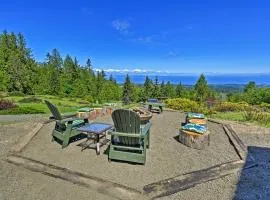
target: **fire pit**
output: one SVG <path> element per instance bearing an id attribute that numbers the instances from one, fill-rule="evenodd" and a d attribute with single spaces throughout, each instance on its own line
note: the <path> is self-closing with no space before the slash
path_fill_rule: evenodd
<path id="1" fill-rule="evenodd" d="M 149 122 L 149 121 L 152 117 L 152 113 L 142 108 L 133 108 L 132 110 L 139 114 L 141 120 L 141 124 L 144 124 Z"/>

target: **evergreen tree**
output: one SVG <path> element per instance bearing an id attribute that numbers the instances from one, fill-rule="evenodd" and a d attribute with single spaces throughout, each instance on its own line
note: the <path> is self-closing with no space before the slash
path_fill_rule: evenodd
<path id="1" fill-rule="evenodd" d="M 86 62 L 86 67 L 91 76 L 95 77 L 93 76 L 95 76 L 94 72 L 92 68 L 92 63 L 89 57 Z"/>
<path id="2" fill-rule="evenodd" d="M 63 73 L 61 77 L 61 89 L 62 93 L 66 95 L 70 95 L 73 91 L 73 84 L 75 81 L 73 77 L 75 72 L 76 73 L 78 72 L 74 71 L 74 64 L 75 66 L 73 59 L 72 60 L 71 56 L 67 55 L 64 60 L 63 63 Z"/>
<path id="3" fill-rule="evenodd" d="M 203 101 L 207 98 L 209 94 L 209 90 L 207 82 L 205 77 L 204 74 L 201 74 L 198 80 L 195 85 L 195 93 L 196 91 L 197 100 L 202 101 Z"/>
<path id="4" fill-rule="evenodd" d="M 74 71 L 74 67 L 75 65 L 73 59 L 72 60 L 71 56 L 67 55 L 64 60 L 63 63 L 63 73 L 66 75 L 70 75 L 70 80 L 72 77 L 72 73 L 76 72 Z"/>
<path id="5" fill-rule="evenodd" d="M 154 86 L 152 96 L 156 98 L 160 96 L 160 92 L 159 87 L 158 77 L 156 76 L 155 75 Z"/>
<path id="6" fill-rule="evenodd" d="M 165 88 L 166 94 L 165 92 L 166 96 L 166 97 L 173 98 L 175 97 L 175 90 L 173 86 L 170 82 L 171 81 L 168 81 L 165 86 Z"/>
<path id="7" fill-rule="evenodd" d="M 49 77 L 49 94 L 54 95 L 58 95 L 60 92 L 60 79 L 62 66 L 63 62 L 59 52 L 57 49 L 53 49 L 52 52 L 47 54 L 47 61 L 46 63 L 48 67 Z"/>
<path id="8" fill-rule="evenodd" d="M 131 82 L 129 75 L 127 73 L 123 87 L 123 93 L 122 97 L 125 104 L 128 104 L 134 100 L 134 88 L 132 83 Z"/>
<path id="9" fill-rule="evenodd" d="M 31 94 L 33 93 L 33 85 L 37 78 L 36 73 L 36 64 L 31 55 L 31 51 L 26 47 L 26 43 L 22 34 L 19 33 L 17 36 L 13 32 L 9 34 L 6 30 L 2 33 L 4 34 L 0 34 L 0 72 L 4 78 L 0 80 L 1 84 L 5 84 L 1 88 L 5 90 L 12 91 L 20 91 L 24 93 Z"/>
<path id="10" fill-rule="evenodd" d="M 160 86 L 160 96 L 163 97 L 167 97 L 166 86 L 165 88 L 165 83 L 163 80 Z"/>
<path id="11" fill-rule="evenodd" d="M 185 89 L 182 84 L 181 81 L 176 87 L 176 97 L 180 97 L 181 98 L 185 97 Z"/>
<path id="12" fill-rule="evenodd" d="M 250 81 L 244 88 L 244 92 L 248 92 L 256 88 L 256 83 L 254 81 Z"/>
<path id="13" fill-rule="evenodd" d="M 117 84 L 116 80 L 114 79 L 112 74 L 110 74 L 109 81 L 115 84 Z"/>
<path id="14" fill-rule="evenodd" d="M 144 87 L 143 94 L 143 98 L 142 100 L 144 101 L 148 99 L 152 96 L 152 90 L 153 84 L 151 79 L 147 76 L 145 78 Z"/>
<path id="15" fill-rule="evenodd" d="M 101 103 L 102 99 L 101 94 L 100 92 L 102 91 L 104 83 L 105 83 L 104 74 L 102 72 L 98 71 L 97 73 L 96 84 L 96 100 L 100 101 Z"/>
<path id="16" fill-rule="evenodd" d="M 112 74 L 110 74 L 109 81 L 114 82 L 114 80 Z"/>
<path id="17" fill-rule="evenodd" d="M 100 74 L 103 79 L 105 79 L 106 75 L 104 70 L 102 70 Z"/>

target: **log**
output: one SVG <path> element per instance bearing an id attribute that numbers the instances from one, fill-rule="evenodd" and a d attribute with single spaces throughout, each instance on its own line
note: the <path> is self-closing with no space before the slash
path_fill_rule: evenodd
<path id="1" fill-rule="evenodd" d="M 11 149 L 12 152 L 21 152 L 29 143 L 33 138 L 39 131 L 42 128 L 44 124 L 42 123 L 37 123 L 33 126 L 33 130 L 32 128 L 31 131 L 19 139 L 18 143 L 15 144 Z"/>
<path id="2" fill-rule="evenodd" d="M 7 157 L 6 161 L 15 165 L 23 167 L 34 172 L 37 172 L 54 178 L 58 178 L 72 183 L 80 186 L 93 189 L 100 193 L 105 194 L 103 195 L 108 195 L 109 199 L 113 198 L 114 199 L 132 200 L 133 199 L 142 199 L 141 192 L 135 189 L 116 183 L 103 179 L 86 174 L 78 171 L 74 171 L 70 169 L 61 167 L 35 160 L 19 155 L 14 154 Z"/>
<path id="3" fill-rule="evenodd" d="M 211 132 L 207 131 L 206 133 L 202 134 L 200 134 L 193 132 L 180 129 L 179 134 L 179 141 L 183 144 L 187 146 L 195 149 L 199 149 L 199 150 L 203 149 L 207 146 L 209 146 L 210 142 L 210 137 L 209 133 Z"/>
<path id="4" fill-rule="evenodd" d="M 238 161 L 233 161 L 216 165 L 208 168 L 183 174 L 167 179 L 152 183 L 145 186 L 144 185 L 143 191 L 144 189 L 144 194 L 148 196 L 148 199 L 154 199 L 170 195 L 187 189 L 192 188 L 199 184 L 200 184 L 217 179 L 221 178 L 239 171 L 244 165 L 246 163 L 242 160 L 236 160 Z"/>

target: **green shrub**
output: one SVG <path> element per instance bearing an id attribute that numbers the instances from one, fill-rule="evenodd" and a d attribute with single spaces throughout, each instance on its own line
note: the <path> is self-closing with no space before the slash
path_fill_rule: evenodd
<path id="1" fill-rule="evenodd" d="M 16 107 L 16 104 L 12 101 L 5 99 L 0 99 L 0 110 L 6 110 L 11 109 Z"/>
<path id="2" fill-rule="evenodd" d="M 167 99 L 165 102 L 167 107 L 175 110 L 179 110 L 188 112 L 192 112 L 207 113 L 208 111 L 205 106 L 204 106 L 200 104 L 195 101 L 190 100 L 185 98 L 176 98 L 172 99 Z"/>
<path id="3" fill-rule="evenodd" d="M 18 101 L 21 103 L 41 103 L 42 101 L 42 100 L 38 98 L 33 96 L 34 97 L 27 97 L 20 100 Z"/>
<path id="4" fill-rule="evenodd" d="M 264 103 L 264 102 L 260 104 L 259 107 L 264 111 L 269 111 L 270 109 L 270 104 L 268 103 Z"/>
<path id="5" fill-rule="evenodd" d="M 222 112 L 226 112 L 243 111 L 248 110 L 250 108 L 248 104 L 245 102 L 234 103 L 230 102 L 222 102 L 220 103 L 216 105 L 215 104 L 214 110 L 217 111 Z"/>
<path id="6" fill-rule="evenodd" d="M 87 101 L 90 103 L 94 103 L 94 98 L 93 97 L 89 95 L 90 96 L 86 96 L 85 99 Z"/>
<path id="7" fill-rule="evenodd" d="M 14 91 L 12 92 L 11 93 L 10 91 L 9 96 L 17 96 L 21 97 L 25 96 L 25 94 L 19 91 Z"/>
<path id="8" fill-rule="evenodd" d="M 263 112 L 257 109 L 252 109 L 254 110 L 245 111 L 244 113 L 244 117 L 246 121 L 255 121 L 259 123 L 259 124 L 263 124 L 265 125 L 270 123 L 270 113 L 266 112 Z"/>
<path id="9" fill-rule="evenodd" d="M 8 97 L 8 93 L 6 92 L 0 92 L 0 98 Z"/>
<path id="10" fill-rule="evenodd" d="M 71 97 L 67 99 L 69 100 L 67 101 L 75 102 L 76 100 L 76 98 Z"/>

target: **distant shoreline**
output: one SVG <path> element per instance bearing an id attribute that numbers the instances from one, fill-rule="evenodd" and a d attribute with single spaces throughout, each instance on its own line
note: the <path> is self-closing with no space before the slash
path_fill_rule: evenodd
<path id="1" fill-rule="evenodd" d="M 227 74 L 221 75 L 223 74 L 218 74 L 216 75 L 212 74 L 210 75 L 206 75 L 206 79 L 207 79 L 209 85 L 217 85 L 238 86 L 245 85 L 250 81 L 255 81 L 258 86 L 270 86 L 270 74 L 230 74 L 232 75 Z M 199 75 L 183 75 L 185 74 L 177 75 L 159 75 L 161 74 L 153 75 L 152 74 L 147 76 L 151 79 L 154 80 L 157 75 L 158 79 L 158 80 L 160 84 L 163 80 L 166 84 L 166 82 L 170 81 L 170 83 L 175 85 L 180 83 L 180 82 L 184 85 L 188 86 L 189 85 L 191 86 L 195 84 L 199 77 Z M 146 75 L 144 74 L 129 74 L 130 77 L 132 82 L 139 85 L 144 83 Z M 123 84 L 125 79 L 126 74 L 112 74 L 113 78 L 115 79 L 118 84 Z M 108 72 L 107 77 L 111 76 Z"/>

